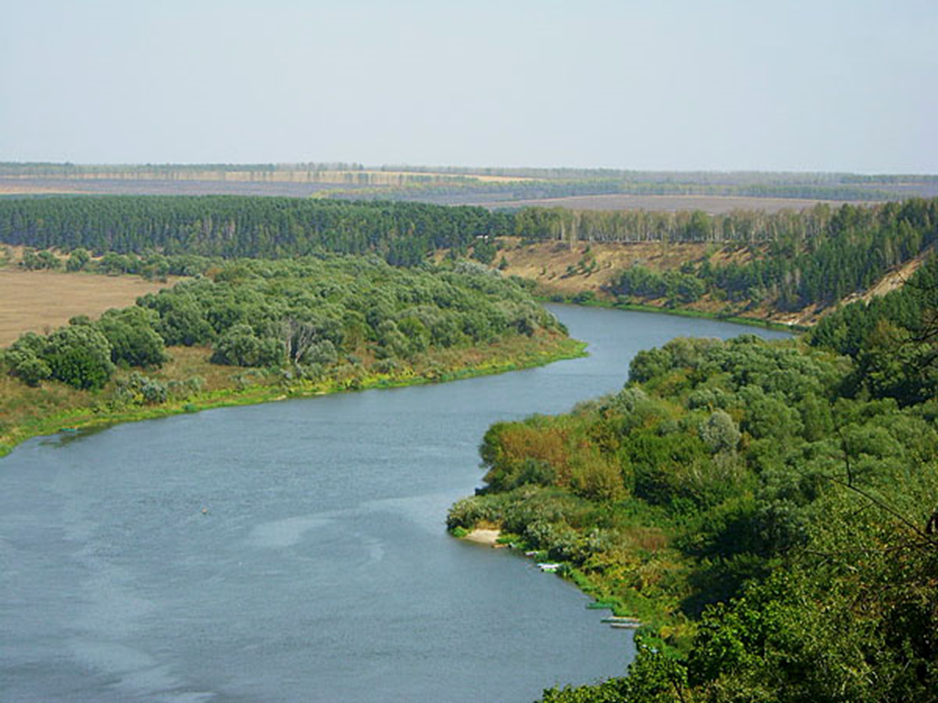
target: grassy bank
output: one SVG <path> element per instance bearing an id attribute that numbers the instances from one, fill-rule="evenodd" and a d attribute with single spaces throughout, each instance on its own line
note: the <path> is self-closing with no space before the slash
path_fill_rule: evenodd
<path id="1" fill-rule="evenodd" d="M 528 338 L 511 338 L 497 342 L 484 349 L 449 350 L 427 356 L 417 363 L 391 373 L 377 373 L 367 366 L 357 367 L 354 371 L 316 380 L 287 380 L 269 375 L 251 375 L 249 370 L 208 363 L 208 350 L 173 349 L 176 359 L 156 377 L 181 380 L 201 371 L 207 379 L 205 391 L 154 405 L 115 405 L 111 399 L 111 386 L 95 394 L 76 391 L 58 383 L 46 383 L 43 388 L 30 388 L 8 375 L 0 379 L 0 458 L 27 439 L 63 431 L 90 430 L 125 422 L 145 420 L 215 408 L 236 406 L 362 390 L 400 387 L 452 381 L 542 366 L 556 361 L 586 356 L 585 343 L 556 334 L 546 334 Z"/>

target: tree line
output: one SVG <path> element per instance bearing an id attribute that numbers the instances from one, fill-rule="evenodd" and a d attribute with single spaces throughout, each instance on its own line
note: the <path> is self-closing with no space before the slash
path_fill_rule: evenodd
<path id="1" fill-rule="evenodd" d="M 422 262 L 427 254 L 443 248 L 466 248 L 479 237 L 495 236 L 510 230 L 510 217 L 475 207 L 445 207 L 414 203 L 373 203 L 281 198 L 225 196 L 101 196 L 0 200 L 0 242 L 43 249 L 55 246 L 67 250 L 80 247 L 99 253 L 112 252 L 122 254 L 155 250 L 167 255 L 191 254 L 229 258 L 246 257 L 283 258 L 325 252 L 352 254 L 376 253 L 394 265 L 413 265 Z"/>
<path id="2" fill-rule="evenodd" d="M 936 201 L 919 199 L 866 207 L 846 205 L 836 209 L 824 204 L 799 212 L 738 211 L 714 216 L 703 212 L 601 211 L 574 211 L 561 208 L 526 208 L 516 212 L 491 212 L 473 206 L 437 206 L 418 203 L 358 202 L 239 196 L 77 196 L 0 200 L 0 240 L 13 244 L 22 244 L 41 249 L 57 246 L 68 249 L 80 246 L 99 251 L 131 252 L 149 249 L 230 257 L 303 255 L 319 250 L 359 253 L 374 251 L 393 259 L 392 248 L 406 244 L 422 255 L 441 248 L 467 247 L 478 237 L 517 236 L 529 241 L 644 242 L 695 242 L 750 245 L 777 242 L 780 247 L 812 248 L 816 242 L 846 233 L 863 232 L 906 222 L 914 228 L 934 226 Z M 412 257 L 403 256 L 401 263 L 413 263 Z"/>
<path id="3" fill-rule="evenodd" d="M 913 258 L 934 244 L 938 234 L 938 199 L 833 208 L 823 204 L 801 212 L 738 212 L 713 216 L 700 212 L 579 212 L 561 209 L 528 208 L 514 213 L 489 211 L 475 207 L 450 207 L 411 203 L 369 202 L 221 196 L 190 197 L 108 196 L 0 200 L 0 241 L 38 248 L 83 249 L 116 257 L 122 255 L 284 258 L 328 251 L 353 254 L 375 253 L 394 265 L 415 266 L 442 248 L 458 254 L 477 248 L 483 261 L 492 262 L 498 237 L 512 235 L 527 241 L 610 242 L 708 243 L 716 247 L 745 247 L 750 259 L 717 265 L 708 260 L 667 275 L 639 268 L 624 270 L 608 287 L 613 295 L 652 298 L 668 297 L 677 303 L 692 302 L 708 291 L 720 300 L 767 302 L 780 311 L 797 310 L 811 304 L 827 305 L 871 285 L 892 268 Z M 33 257 L 27 265 L 55 264 Z"/>
<path id="4" fill-rule="evenodd" d="M 891 269 L 912 259 L 933 246 L 938 238 L 938 200 L 911 199 L 902 204 L 892 203 L 870 207 L 843 206 L 835 210 L 822 206 L 800 213 L 781 213 L 775 216 L 749 213 L 721 218 L 723 231 L 744 236 L 747 243 L 763 243 L 762 249 L 750 247 L 750 261 L 715 264 L 708 259 L 698 264 L 685 264 L 680 272 L 660 273 L 638 266 L 621 271 L 608 287 L 609 292 L 623 297 L 666 298 L 675 302 L 692 302 L 708 291 L 717 298 L 739 302 L 768 303 L 777 310 L 792 311 L 814 304 L 824 307 L 837 302 L 850 294 L 867 290 Z M 711 241 L 712 229 L 703 218 L 688 217 L 684 232 L 700 241 Z M 768 224 L 757 238 L 749 226 L 754 220 Z M 679 294 L 675 283 L 684 283 Z M 688 277 L 696 278 L 699 284 L 690 283 Z"/>

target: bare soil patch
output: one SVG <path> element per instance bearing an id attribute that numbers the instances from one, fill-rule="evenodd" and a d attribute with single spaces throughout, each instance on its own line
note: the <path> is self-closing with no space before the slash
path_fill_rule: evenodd
<path id="1" fill-rule="evenodd" d="M 150 282 L 138 277 L 124 276 L 116 277 L 90 274 L 47 271 L 26 271 L 8 267 L 0 270 L 0 347 L 8 346 L 24 332 L 31 331 L 43 333 L 65 324 L 72 317 L 83 314 L 95 319 L 108 309 L 126 307 L 133 304 L 138 296 L 172 286 L 179 278 L 165 282 Z"/>

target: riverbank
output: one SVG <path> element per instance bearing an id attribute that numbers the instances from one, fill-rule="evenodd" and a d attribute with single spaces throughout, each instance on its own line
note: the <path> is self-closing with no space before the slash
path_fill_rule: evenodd
<path id="1" fill-rule="evenodd" d="M 577 300 L 576 296 L 559 299 L 557 295 L 550 296 L 540 295 L 536 298 L 543 303 L 565 304 L 635 312 L 643 312 L 690 318 L 703 319 L 755 327 L 771 330 L 795 333 L 802 333 L 808 331 L 809 327 L 801 325 L 780 323 L 772 320 L 737 316 L 731 316 L 697 310 L 681 308 L 671 308 L 639 303 L 627 303 L 593 297 L 585 300 Z"/>
<path id="2" fill-rule="evenodd" d="M 437 358 L 419 373 L 406 369 L 393 373 L 371 373 L 353 378 L 333 378 L 315 381 L 295 381 L 267 385 L 258 384 L 212 390 L 155 405 L 113 408 L 108 406 L 103 393 L 89 398 L 87 405 L 38 417 L 21 425 L 0 426 L 0 457 L 7 455 L 18 445 L 31 438 L 66 431 L 77 433 L 95 430 L 127 422 L 134 422 L 217 408 L 257 404 L 296 398 L 313 397 L 337 393 L 440 383 L 543 366 L 557 361 L 587 356 L 586 343 L 566 337 L 550 336 L 519 349 L 519 340 L 508 340 L 481 351 L 477 362 L 464 366 Z M 8 377 L 5 382 L 14 383 L 26 390 L 26 386 Z"/>
<path id="3" fill-rule="evenodd" d="M 801 417 L 810 417 L 814 402 L 806 394 L 796 401 L 775 388 L 775 370 L 801 369 L 799 379 L 843 377 L 848 371 L 837 357 L 809 349 L 796 340 L 768 345 L 749 335 L 726 342 L 679 340 L 643 353 L 633 371 L 641 384 L 581 405 L 567 414 L 535 415 L 521 421 L 495 423 L 485 434 L 480 451 L 485 470 L 485 489 L 452 505 L 446 522 L 452 536 L 465 538 L 481 528 L 500 531 L 500 540 L 537 561 L 560 564 L 556 571 L 604 608 L 643 623 L 642 637 L 684 651 L 692 642 L 700 614 L 715 598 L 728 598 L 749 574 L 746 561 L 734 562 L 735 551 L 719 560 L 708 559 L 714 544 L 734 549 L 736 515 L 753 511 L 739 487 L 755 453 L 783 431 L 794 443 L 803 439 Z M 767 404 L 751 403 L 745 394 L 746 382 L 720 376 L 717 381 L 693 375 L 699 367 L 717 368 L 731 358 L 744 379 L 757 379 Z M 740 415 L 700 406 L 716 396 Z M 787 415 L 776 408 L 792 408 Z"/>

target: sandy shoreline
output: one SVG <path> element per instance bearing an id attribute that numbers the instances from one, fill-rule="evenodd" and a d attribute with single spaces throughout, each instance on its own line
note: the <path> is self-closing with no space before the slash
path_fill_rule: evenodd
<path id="1" fill-rule="evenodd" d="M 482 529 L 478 528 L 473 530 L 462 538 L 468 541 L 495 547 L 497 545 L 497 541 L 501 533 L 499 529 Z"/>

